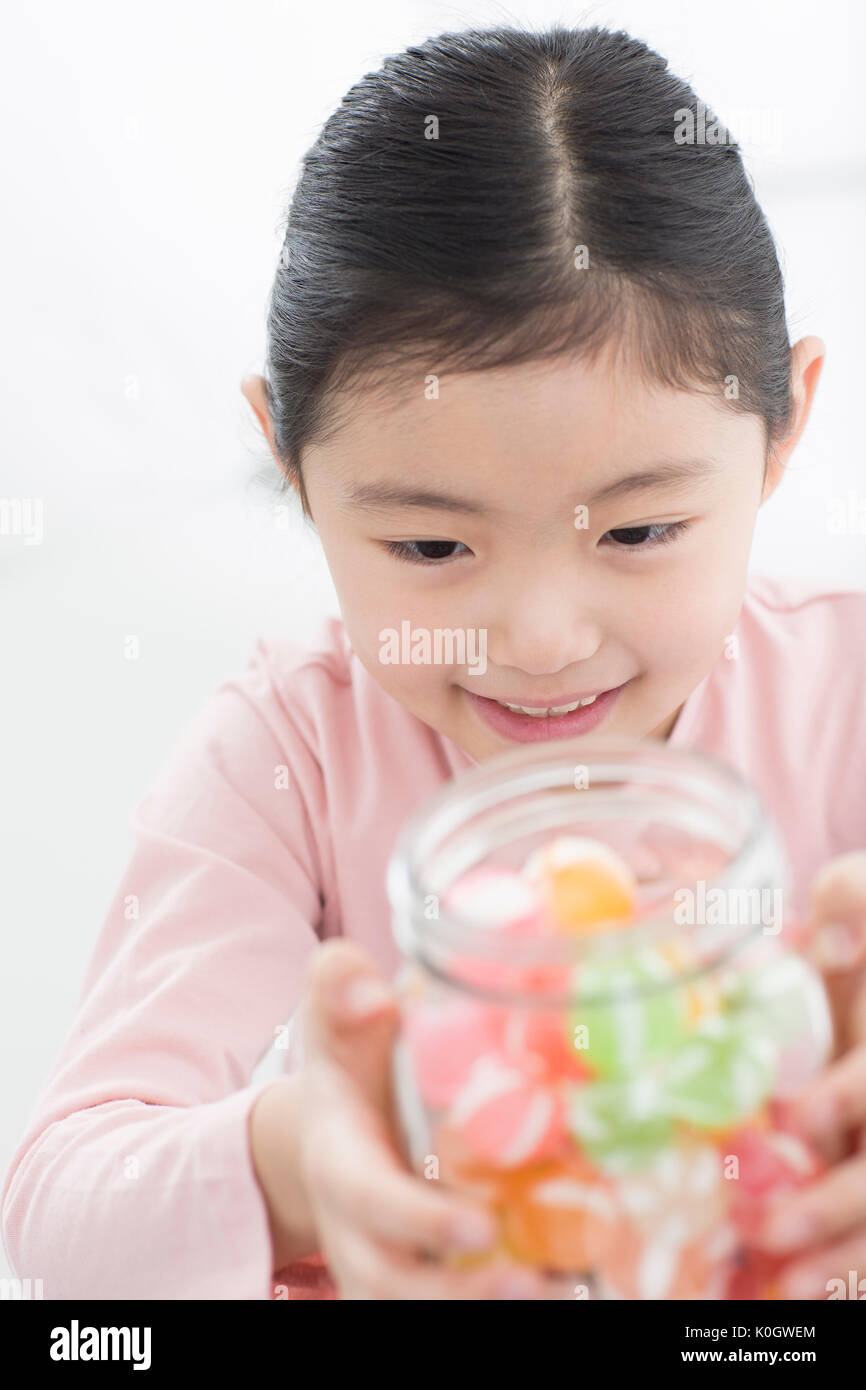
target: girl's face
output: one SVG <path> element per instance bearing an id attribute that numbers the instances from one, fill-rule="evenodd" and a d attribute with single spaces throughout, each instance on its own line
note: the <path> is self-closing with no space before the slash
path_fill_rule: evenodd
<path id="1" fill-rule="evenodd" d="M 353 648 L 371 675 L 396 701 L 480 761 L 532 738 L 578 737 L 591 731 L 587 717 L 504 715 L 496 701 L 545 709 L 616 689 L 591 716 L 600 733 L 667 738 L 683 702 L 723 653 L 741 608 L 756 512 L 778 479 L 770 476 L 764 488 L 763 422 L 702 394 L 650 386 L 618 365 L 561 359 L 441 378 L 432 399 L 421 374 L 392 404 L 360 392 L 341 430 L 326 446 L 308 449 L 303 462 L 305 486 Z"/>

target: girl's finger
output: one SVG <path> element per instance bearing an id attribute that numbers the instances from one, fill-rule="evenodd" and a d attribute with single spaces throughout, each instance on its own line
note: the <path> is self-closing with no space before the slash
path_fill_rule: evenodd
<path id="1" fill-rule="evenodd" d="M 859 1153 L 839 1165 L 795 1195 L 776 1203 L 749 1239 L 750 1244 L 775 1253 L 786 1253 L 813 1247 L 820 1247 L 866 1222 L 866 1158 Z"/>
<path id="2" fill-rule="evenodd" d="M 484 1268 L 462 1270 L 410 1256 L 395 1248 L 368 1240 L 356 1229 L 342 1228 L 335 1239 L 336 1256 L 329 1258 L 329 1265 L 338 1283 L 342 1297 L 351 1299 L 417 1301 L 539 1299 L 546 1297 L 545 1282 L 531 1270 L 499 1261 Z"/>
<path id="3" fill-rule="evenodd" d="M 391 1105 L 390 1057 L 394 1037 L 399 1026 L 399 1012 L 393 989 L 376 970 L 368 953 L 354 941 L 333 938 L 318 947 L 308 967 L 307 984 L 300 1016 L 300 1030 L 305 1060 L 311 1063 L 319 1061 L 341 1070 L 374 1107 L 386 1115 Z"/>
<path id="4" fill-rule="evenodd" d="M 349 1172 L 345 1164 L 333 1187 L 335 1207 L 347 1221 L 353 1221 L 368 1238 L 387 1242 L 395 1248 L 412 1254 L 422 1252 L 437 1256 L 482 1252 L 491 1248 L 496 1238 L 494 1222 L 481 1205 L 453 1196 L 435 1184 L 383 1165 L 381 1155 L 377 1155 L 366 1171 Z"/>
<path id="5" fill-rule="evenodd" d="M 830 1064 L 798 1097 L 776 1102 L 785 1127 L 789 1125 L 808 1138 L 832 1161 L 849 1149 L 849 1132 L 866 1123 L 866 1045 L 860 1044 Z"/>
<path id="6" fill-rule="evenodd" d="M 365 1106 L 348 1103 L 333 1108 L 318 1124 L 312 1165 L 316 1170 L 315 1184 L 319 1202 L 325 1201 L 329 1211 L 373 1240 L 383 1241 L 410 1253 L 423 1251 L 438 1255 L 489 1250 L 496 1238 L 496 1226 L 490 1214 L 478 1203 L 440 1187 L 436 1181 L 418 1177 L 406 1169 L 381 1118 Z"/>
<path id="7" fill-rule="evenodd" d="M 862 1277 L 866 1269 L 866 1226 L 861 1226 L 844 1240 L 789 1263 L 780 1282 L 784 1298 L 794 1299 L 862 1298 L 866 1293 L 866 1278 Z"/>
<path id="8" fill-rule="evenodd" d="M 810 894 L 810 918 L 805 930 L 803 950 L 823 976 L 834 1022 L 834 1056 L 842 1055 L 859 1041 L 866 1041 L 861 1021 L 854 1018 L 866 978 L 866 849 L 840 855 L 824 865 L 813 881 Z"/>
<path id="9" fill-rule="evenodd" d="M 812 917 L 817 923 L 841 921 L 861 922 L 866 914 L 866 848 L 838 855 L 824 865 L 814 878 L 810 893 L 810 902 Z"/>

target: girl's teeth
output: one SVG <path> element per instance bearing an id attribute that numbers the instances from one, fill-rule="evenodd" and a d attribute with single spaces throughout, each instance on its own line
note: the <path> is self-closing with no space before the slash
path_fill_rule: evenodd
<path id="1" fill-rule="evenodd" d="M 573 711 L 580 707 L 591 705 L 598 697 L 593 696 L 564 706 L 547 708 L 533 707 L 525 707 L 511 704 L 501 701 L 496 701 L 514 713 L 521 713 L 538 718 L 562 715 Z"/>

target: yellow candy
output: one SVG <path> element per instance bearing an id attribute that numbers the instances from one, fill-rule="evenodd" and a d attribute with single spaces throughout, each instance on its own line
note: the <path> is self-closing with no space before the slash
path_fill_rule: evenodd
<path id="1" fill-rule="evenodd" d="M 636 907 L 636 880 L 628 864 L 608 844 L 588 838 L 562 837 L 530 856 L 524 868 L 525 875 L 540 888 L 548 910 L 557 927 L 567 932 L 586 934 L 605 929 L 610 920 L 627 922 L 633 918 Z"/>

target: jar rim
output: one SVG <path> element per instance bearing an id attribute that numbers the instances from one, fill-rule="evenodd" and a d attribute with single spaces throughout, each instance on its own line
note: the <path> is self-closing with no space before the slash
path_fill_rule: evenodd
<path id="1" fill-rule="evenodd" d="M 639 784 L 641 768 L 647 781 L 667 776 L 675 792 L 679 786 L 685 795 L 701 778 L 708 789 L 719 788 L 727 795 L 743 826 L 740 843 L 721 869 L 706 880 L 707 888 L 725 889 L 748 878 L 755 865 L 774 852 L 784 876 L 787 867 L 781 839 L 755 789 L 729 764 L 701 750 L 675 748 L 661 741 L 620 735 L 593 735 L 507 750 L 455 776 L 410 815 L 394 845 L 386 873 L 386 887 L 399 944 L 413 956 L 424 956 L 424 947 L 432 943 L 444 949 L 464 952 L 476 959 L 500 959 L 518 965 L 573 964 L 602 952 L 638 950 L 671 933 L 671 906 L 642 916 L 631 924 L 612 923 L 608 933 L 601 922 L 593 933 L 517 940 L 446 909 L 440 900 L 434 922 L 423 916 L 424 885 L 420 877 L 425 856 L 461 824 L 520 793 L 567 785 L 556 777 L 556 768 L 599 765 L 597 776 L 617 770 Z M 722 956 L 739 947 L 757 928 L 751 923 L 738 935 L 725 923 Z"/>

